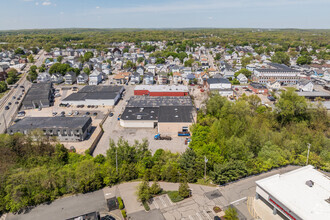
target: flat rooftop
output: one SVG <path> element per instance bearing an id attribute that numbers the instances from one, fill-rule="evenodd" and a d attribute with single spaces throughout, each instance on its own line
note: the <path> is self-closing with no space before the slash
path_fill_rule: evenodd
<path id="1" fill-rule="evenodd" d="M 39 128 L 41 129 L 46 128 L 68 128 L 73 129 L 80 128 L 84 127 L 87 123 L 91 122 L 91 117 L 26 117 L 9 127 L 9 130 L 31 130 Z"/>
<path id="2" fill-rule="evenodd" d="M 195 107 L 189 106 L 161 106 L 159 109 L 159 115 L 158 122 L 188 122 L 186 123 L 194 122 L 193 114 L 194 108 Z"/>
<path id="3" fill-rule="evenodd" d="M 123 88 L 122 86 L 105 86 L 93 85 L 89 85 L 82 88 L 82 89 L 75 93 L 70 94 L 70 95 L 63 99 L 64 103 L 66 101 L 75 101 L 94 100 L 99 100 L 114 99 Z"/>
<path id="4" fill-rule="evenodd" d="M 326 92 L 318 91 L 309 92 L 308 91 L 304 92 L 298 92 L 296 93 L 300 96 L 309 97 L 330 97 L 330 93 Z"/>
<path id="5" fill-rule="evenodd" d="M 148 96 L 132 96 L 129 100 L 127 106 L 125 107 L 151 107 L 170 106 L 193 106 L 192 99 L 188 96 L 179 96 L 181 97 L 175 96 Z"/>
<path id="6" fill-rule="evenodd" d="M 141 120 L 156 121 L 158 120 L 159 108 L 155 107 L 148 107 L 144 108 L 136 107 L 126 107 L 121 117 L 121 119 L 126 120 Z"/>
<path id="7" fill-rule="evenodd" d="M 146 90 L 152 92 L 187 92 L 189 91 L 187 86 L 181 85 L 147 85 L 137 85 L 134 90 Z"/>
<path id="8" fill-rule="evenodd" d="M 289 209 L 293 211 L 297 215 L 303 219 L 310 220 L 316 220 L 329 219 L 330 213 L 330 203 L 328 199 L 330 198 L 330 177 L 314 169 L 314 166 L 309 165 L 281 175 L 280 174 L 274 175 L 256 182 L 257 185 L 280 202 Z M 315 184 L 311 188 L 305 183 L 310 180 Z"/>

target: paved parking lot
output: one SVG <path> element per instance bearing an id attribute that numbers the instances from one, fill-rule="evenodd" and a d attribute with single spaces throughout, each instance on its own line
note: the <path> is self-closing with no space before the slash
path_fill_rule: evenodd
<path id="1" fill-rule="evenodd" d="M 118 121 L 118 117 L 124 110 L 128 100 L 134 93 L 134 86 L 125 86 L 126 90 L 122 100 L 111 110 L 114 115 L 108 118 L 103 125 L 104 133 L 93 154 L 95 156 L 99 154 L 105 154 L 109 147 L 110 139 L 114 140 L 116 142 L 121 138 L 123 138 L 129 142 L 130 144 L 134 144 L 135 140 L 141 141 L 146 138 L 149 142 L 149 149 L 154 152 L 159 149 L 169 150 L 173 152 L 184 152 L 187 147 L 184 143 L 186 138 L 182 137 L 172 136 L 172 141 L 160 140 L 154 140 L 154 137 L 157 133 L 157 129 L 145 128 L 124 128 L 120 126 L 120 122 Z"/>

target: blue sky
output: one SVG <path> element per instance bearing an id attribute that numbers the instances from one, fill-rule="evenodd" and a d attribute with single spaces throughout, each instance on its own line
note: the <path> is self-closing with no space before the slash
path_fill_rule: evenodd
<path id="1" fill-rule="evenodd" d="M 90 28 L 172 28 L 195 27 L 238 28 L 250 27 L 255 28 L 330 28 L 330 0 L 83 0 L 82 0 L 0 0 L 0 30 L 21 29 L 48 28 L 69 28 L 73 27 Z"/>

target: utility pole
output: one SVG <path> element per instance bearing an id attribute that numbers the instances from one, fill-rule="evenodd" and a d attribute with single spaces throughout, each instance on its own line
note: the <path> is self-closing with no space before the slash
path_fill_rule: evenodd
<path id="1" fill-rule="evenodd" d="M 307 156 L 306 165 L 308 165 L 308 161 L 309 157 L 310 149 L 311 144 L 309 142 L 308 144 L 308 149 Z"/>
<path id="2" fill-rule="evenodd" d="M 116 171 L 118 175 L 118 166 L 117 153 L 117 148 L 116 151 Z"/>
<path id="3" fill-rule="evenodd" d="M 208 162 L 208 158 L 207 160 L 206 156 L 204 156 L 204 160 L 205 164 L 204 169 L 204 181 L 206 181 L 206 163 Z"/>

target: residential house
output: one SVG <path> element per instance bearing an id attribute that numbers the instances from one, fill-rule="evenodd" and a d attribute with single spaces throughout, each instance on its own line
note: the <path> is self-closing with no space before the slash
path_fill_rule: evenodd
<path id="1" fill-rule="evenodd" d="M 281 83 L 279 81 L 275 81 L 273 82 L 268 82 L 267 84 L 267 88 L 275 91 L 279 90 L 281 87 Z"/>
<path id="2" fill-rule="evenodd" d="M 155 77 L 156 71 L 156 66 L 154 65 L 148 65 L 147 68 L 147 72 L 149 72 L 153 74 Z"/>
<path id="3" fill-rule="evenodd" d="M 211 67 L 212 68 L 208 69 L 209 74 L 211 77 L 217 73 L 215 69 Z"/>
<path id="4" fill-rule="evenodd" d="M 140 82 L 140 74 L 138 72 L 134 72 L 131 76 L 131 81 L 130 79 L 131 84 L 139 84 Z"/>
<path id="5" fill-rule="evenodd" d="M 140 74 L 140 76 L 144 75 L 144 68 L 142 66 L 138 66 L 136 70 L 136 72 Z"/>
<path id="6" fill-rule="evenodd" d="M 70 72 L 69 72 L 64 76 L 65 84 L 71 85 L 75 83 L 76 81 L 76 73 L 72 71 Z"/>
<path id="7" fill-rule="evenodd" d="M 0 81 L 5 81 L 7 79 L 8 75 L 6 71 L 1 67 L 0 68 Z"/>
<path id="8" fill-rule="evenodd" d="M 82 72 L 79 76 L 78 74 L 77 80 L 77 84 L 87 84 L 89 77 L 86 73 Z"/>
<path id="9" fill-rule="evenodd" d="M 177 72 L 174 72 L 173 75 L 173 82 L 175 85 L 182 84 L 182 77 L 181 73 Z"/>
<path id="10" fill-rule="evenodd" d="M 57 73 L 53 74 L 52 74 L 51 78 L 51 82 L 57 84 L 59 84 L 63 82 L 64 80 L 63 76 L 61 75 L 63 74 Z"/>
<path id="11" fill-rule="evenodd" d="M 176 65 L 180 65 L 181 63 L 180 59 L 178 57 L 174 59 L 174 64 Z"/>
<path id="12" fill-rule="evenodd" d="M 163 72 L 160 72 L 158 75 L 158 83 L 159 85 L 163 85 L 167 84 L 168 80 L 168 78 L 167 73 Z"/>
<path id="13" fill-rule="evenodd" d="M 233 94 L 232 85 L 228 79 L 224 78 L 210 78 L 206 80 L 208 81 L 207 82 L 208 88 L 210 91 L 218 91 L 221 96 L 232 96 Z"/>
<path id="14" fill-rule="evenodd" d="M 125 84 L 126 83 L 125 78 L 122 74 L 118 74 L 114 76 L 113 79 L 115 82 L 115 84 Z"/>
<path id="15" fill-rule="evenodd" d="M 301 80 L 299 83 L 298 81 L 297 88 L 299 91 L 309 92 L 313 92 L 314 88 L 314 86 L 312 82 L 308 80 Z"/>
<path id="16" fill-rule="evenodd" d="M 154 75 L 151 73 L 148 72 L 144 74 L 143 77 L 143 84 L 147 85 L 151 85 L 154 84 Z"/>
<path id="17" fill-rule="evenodd" d="M 41 73 L 39 73 L 37 77 L 37 83 L 44 83 L 49 82 L 51 81 L 51 77 L 49 73 L 45 72 Z"/>
<path id="18" fill-rule="evenodd" d="M 102 80 L 102 72 L 98 71 L 99 70 L 94 70 L 89 76 L 89 85 L 98 85 Z"/>
<path id="19" fill-rule="evenodd" d="M 241 83 L 239 84 L 247 84 L 248 83 L 248 79 L 244 74 L 241 73 L 237 76 L 237 80 Z"/>

